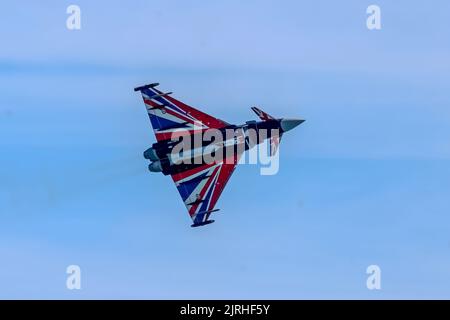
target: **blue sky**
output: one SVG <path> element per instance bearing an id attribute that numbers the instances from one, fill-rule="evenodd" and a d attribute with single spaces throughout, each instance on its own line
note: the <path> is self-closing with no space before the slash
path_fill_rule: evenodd
<path id="1" fill-rule="evenodd" d="M 138 1 L 126 3 L 115 1 L 75 1 L 81 7 L 81 31 L 66 30 L 66 7 L 73 2 L 3 3 L 0 15 L 0 157 L 0 298 L 149 298 L 153 299 L 236 298 L 294 299 L 307 298 L 450 298 L 450 107 L 450 30 L 448 1 L 419 4 L 403 1 L 323 1 Z M 238 166 L 219 202 L 216 224 L 194 230 L 170 178 L 148 172 L 141 152 L 155 141 L 140 97 L 132 90 L 135 86 L 155 81 L 185 102 L 228 121 L 238 123 L 255 118 L 249 107 L 257 105 L 274 116 L 303 117 L 308 121 L 285 136 L 280 148 L 280 172 L 274 176 L 260 176 L 258 166 Z M 82 290 L 67 291 L 65 268 L 72 263 L 82 267 Z M 366 7 L 374 3 L 381 7 L 382 30 L 370 32 L 366 27 Z M 366 289 L 366 268 L 375 263 L 382 269 L 381 291 Z"/>

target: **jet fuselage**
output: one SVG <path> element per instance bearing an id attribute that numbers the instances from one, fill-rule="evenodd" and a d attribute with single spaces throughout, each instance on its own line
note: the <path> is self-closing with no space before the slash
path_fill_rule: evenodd
<path id="1" fill-rule="evenodd" d="M 191 135 L 179 136 L 174 135 L 173 139 L 165 140 L 154 143 L 151 148 L 147 149 L 144 153 L 144 158 L 150 160 L 149 170 L 153 172 L 161 172 L 165 175 L 171 175 L 201 166 L 205 165 L 205 155 L 212 157 L 219 155 L 219 161 L 233 155 L 241 153 L 248 150 L 274 136 L 280 136 L 285 132 L 295 127 L 304 121 L 295 119 L 272 119 L 264 121 L 249 121 L 241 125 L 230 125 L 220 129 L 213 129 L 215 132 L 198 130 L 199 132 Z"/>

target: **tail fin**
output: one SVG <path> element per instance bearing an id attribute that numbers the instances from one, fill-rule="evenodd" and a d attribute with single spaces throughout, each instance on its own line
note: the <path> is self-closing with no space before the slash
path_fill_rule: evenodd
<path id="1" fill-rule="evenodd" d="M 252 107 L 251 109 L 257 114 L 260 119 L 264 121 L 276 119 L 263 111 L 256 107 Z"/>

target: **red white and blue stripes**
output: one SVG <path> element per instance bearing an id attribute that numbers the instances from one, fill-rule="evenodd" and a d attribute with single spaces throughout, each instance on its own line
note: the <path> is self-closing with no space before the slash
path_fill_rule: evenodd
<path id="1" fill-rule="evenodd" d="M 211 128 L 219 129 L 224 127 L 228 124 L 222 121 L 193 108 L 169 96 L 159 96 L 163 93 L 154 88 L 146 88 L 141 91 L 145 105 L 157 139 L 158 141 L 167 140 L 181 135 L 192 134 L 197 131 L 199 132 Z"/>

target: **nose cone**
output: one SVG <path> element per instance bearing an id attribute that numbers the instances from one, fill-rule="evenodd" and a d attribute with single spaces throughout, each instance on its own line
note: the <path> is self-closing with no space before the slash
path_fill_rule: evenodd
<path id="1" fill-rule="evenodd" d="M 290 130 L 294 128 L 304 122 L 306 120 L 298 119 L 282 119 L 280 122 L 281 129 L 285 132 Z"/>

